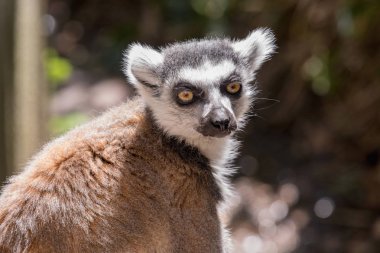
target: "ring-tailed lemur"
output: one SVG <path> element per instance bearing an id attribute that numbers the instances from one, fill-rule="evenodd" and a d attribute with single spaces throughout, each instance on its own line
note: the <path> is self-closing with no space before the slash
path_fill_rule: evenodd
<path id="1" fill-rule="evenodd" d="M 231 171 L 228 164 L 236 156 L 236 144 L 232 134 L 244 125 L 245 116 L 255 95 L 255 88 L 252 82 L 259 67 L 274 51 L 274 37 L 270 31 L 259 28 L 242 40 L 234 41 L 227 39 L 202 39 L 173 44 L 158 50 L 138 44 L 131 45 L 125 54 L 125 72 L 129 80 L 136 88 L 139 96 L 119 107 L 112 109 L 93 121 L 76 128 L 45 146 L 32 160 L 22 173 L 10 179 L 0 198 L 0 252 L 194 252 L 228 252 L 228 234 L 219 221 L 217 207 L 229 193 L 229 184 L 225 178 Z"/>

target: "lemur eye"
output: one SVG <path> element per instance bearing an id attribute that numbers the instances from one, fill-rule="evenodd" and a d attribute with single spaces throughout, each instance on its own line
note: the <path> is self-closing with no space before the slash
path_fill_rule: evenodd
<path id="1" fill-rule="evenodd" d="M 192 91 L 190 90 L 184 90 L 180 91 L 177 95 L 177 96 L 181 103 L 186 104 L 191 103 L 193 101 L 194 95 Z"/>
<path id="2" fill-rule="evenodd" d="M 233 83 L 229 83 L 226 87 L 226 91 L 230 94 L 237 94 L 241 89 L 241 84 L 237 82 L 231 82 Z"/>

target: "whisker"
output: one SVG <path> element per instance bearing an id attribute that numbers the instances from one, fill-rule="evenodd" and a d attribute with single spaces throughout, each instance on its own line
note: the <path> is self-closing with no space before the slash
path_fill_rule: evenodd
<path id="1" fill-rule="evenodd" d="M 266 106 L 259 108 L 261 107 L 256 108 L 255 106 L 259 103 L 253 103 L 254 110 L 259 111 L 264 110 L 270 108 L 275 105 L 281 102 L 280 101 L 280 100 L 268 98 L 263 98 L 263 97 L 261 98 L 259 97 L 254 99 L 257 101 L 257 100 L 261 101 L 260 100 L 264 101 L 268 101 L 272 102 L 272 103 Z"/>
<path id="2" fill-rule="evenodd" d="M 272 101 L 277 103 L 281 101 L 277 99 L 267 98 L 261 97 L 263 98 L 259 97 L 257 97 L 253 100 L 259 100 Z"/>
<path id="3" fill-rule="evenodd" d="M 251 116 L 256 117 L 265 121 L 267 120 L 267 119 L 263 117 L 258 114 L 255 114 Z"/>

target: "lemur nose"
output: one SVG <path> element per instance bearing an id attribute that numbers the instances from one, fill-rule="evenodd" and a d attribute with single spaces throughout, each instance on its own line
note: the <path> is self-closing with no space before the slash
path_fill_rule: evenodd
<path id="1" fill-rule="evenodd" d="M 224 110 L 217 110 L 211 115 L 210 119 L 210 123 L 213 128 L 221 132 L 231 132 L 235 130 L 236 130 L 236 123 L 231 114 Z"/>
<path id="2" fill-rule="evenodd" d="M 223 137 L 228 135 L 237 129 L 237 125 L 236 121 L 234 117 L 231 113 L 226 110 L 222 108 L 215 108 L 206 116 L 208 117 L 203 118 L 202 124 L 196 130 L 201 133 L 205 136 L 219 137 Z"/>
<path id="3" fill-rule="evenodd" d="M 225 131 L 225 130 L 229 129 L 230 121 L 230 119 L 221 119 L 219 120 L 211 120 L 211 122 L 212 126 L 216 128 L 221 131 Z"/>

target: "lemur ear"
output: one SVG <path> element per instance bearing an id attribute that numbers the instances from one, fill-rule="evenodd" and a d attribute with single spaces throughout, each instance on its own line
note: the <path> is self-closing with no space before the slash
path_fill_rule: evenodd
<path id="1" fill-rule="evenodd" d="M 238 52 L 241 57 L 246 60 L 248 64 L 251 64 L 253 72 L 259 69 L 263 62 L 269 59 L 271 55 L 275 52 L 276 47 L 274 41 L 275 43 L 275 38 L 272 32 L 268 29 L 259 28 L 253 31 L 244 39 L 233 42 L 232 46 L 235 51 Z"/>
<path id="2" fill-rule="evenodd" d="M 160 79 L 158 73 L 159 68 L 163 61 L 163 57 L 161 53 L 148 46 L 143 46 L 137 43 L 136 44 L 132 44 L 124 54 L 123 58 L 124 66 L 123 70 L 125 74 L 129 80 L 131 84 L 135 85 L 139 90 L 142 88 L 158 88 L 160 85 Z"/>

